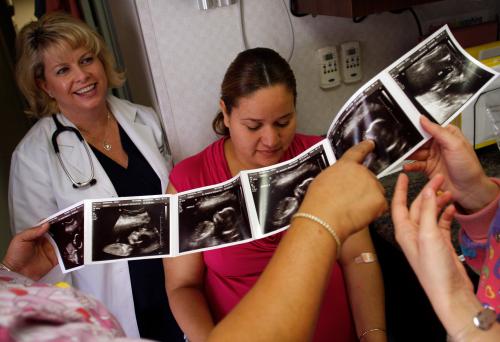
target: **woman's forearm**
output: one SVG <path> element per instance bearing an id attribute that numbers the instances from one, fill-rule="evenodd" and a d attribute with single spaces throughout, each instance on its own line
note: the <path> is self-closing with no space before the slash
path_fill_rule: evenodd
<path id="1" fill-rule="evenodd" d="M 350 237 L 345 242 L 342 251 L 341 260 L 344 276 L 347 287 L 352 312 L 356 327 L 357 336 L 363 335 L 361 341 L 365 342 L 370 341 L 387 341 L 386 332 L 384 286 L 380 266 L 378 261 L 370 261 L 372 257 L 376 256 L 374 247 L 371 240 L 368 229 L 366 229 Z M 370 253 L 367 258 L 361 258 L 361 253 Z"/>
<path id="2" fill-rule="evenodd" d="M 310 340 L 314 329 L 324 291 L 328 283 L 329 273 L 336 256 L 336 247 L 334 239 L 321 226 L 302 219 L 296 219 L 293 227 L 287 233 L 281 242 L 279 247 L 257 283 L 252 289 L 224 320 L 219 323 L 210 337 L 210 341 L 303 341 Z"/>
<path id="3" fill-rule="evenodd" d="M 212 330 L 214 326 L 214 323 L 204 295 L 201 290 L 195 287 L 181 287 L 173 290 L 167 291 L 170 306 L 173 314 L 180 327 L 191 342 L 201 341 L 205 341 Z"/>
<path id="4" fill-rule="evenodd" d="M 215 341 L 309 341 L 313 334 L 324 294 L 329 282 L 332 267 L 337 257 L 337 250 L 348 237 L 369 224 L 385 210 L 386 204 L 382 186 L 368 170 L 359 164 L 374 147 L 373 143 L 368 141 L 357 145 L 346 152 L 337 163 L 317 176 L 309 186 L 307 193 L 287 232 L 278 247 L 271 260 L 255 285 L 231 312 L 217 325 L 209 339 Z"/>

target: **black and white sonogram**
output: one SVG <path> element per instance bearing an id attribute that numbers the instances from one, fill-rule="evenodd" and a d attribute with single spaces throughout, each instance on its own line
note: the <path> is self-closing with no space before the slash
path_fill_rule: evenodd
<path id="1" fill-rule="evenodd" d="M 460 52 L 451 40 L 446 31 L 444 31 L 392 70 L 390 74 L 420 112 L 441 125 L 456 112 L 463 105 L 487 82 L 495 75 L 483 69 L 467 58 Z"/>
<path id="2" fill-rule="evenodd" d="M 339 118 L 329 132 L 328 137 L 337 160 L 352 146 L 366 139 L 375 141 L 375 150 L 367 156 L 364 163 L 376 176 L 396 161 L 424 138 L 420 133 L 381 83 L 377 81 L 360 94 L 345 111 L 341 113 Z"/>
<path id="3" fill-rule="evenodd" d="M 169 241 L 168 198 L 129 199 L 128 200 L 92 202 L 93 233 L 92 238 L 92 261 L 99 261 L 160 255 L 168 255 L 170 246 Z"/>
<path id="4" fill-rule="evenodd" d="M 248 174 L 252 194 L 260 225 L 263 233 L 266 234 L 287 226 L 290 224 L 291 217 L 298 209 L 304 197 L 309 185 L 317 174 L 318 174 L 329 165 L 323 146 L 320 145 L 303 156 L 296 160 L 290 162 L 283 166 Z"/>
<path id="5" fill-rule="evenodd" d="M 82 204 L 50 220 L 49 234 L 55 242 L 62 260 L 65 270 L 69 270 L 84 265 L 84 209 Z"/>
<path id="6" fill-rule="evenodd" d="M 233 182 L 214 188 L 183 194 L 179 194 L 178 201 L 179 223 L 179 251 L 183 252 L 218 246 L 225 244 L 241 241 L 251 237 L 251 233 L 248 216 L 240 180 L 238 178 Z"/>

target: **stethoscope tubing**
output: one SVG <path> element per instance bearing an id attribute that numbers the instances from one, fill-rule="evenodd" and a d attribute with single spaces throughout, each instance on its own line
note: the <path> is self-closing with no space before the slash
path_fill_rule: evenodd
<path id="1" fill-rule="evenodd" d="M 72 183 L 74 189 L 79 189 L 95 185 L 97 181 L 94 176 L 94 166 L 91 155 L 90 150 L 80 132 L 76 128 L 68 126 L 64 126 L 57 118 L 56 114 L 53 114 L 52 117 L 55 124 L 56 128 L 51 138 L 53 147 L 60 164 L 63 170 Z M 91 173 L 90 178 L 86 181 L 81 182 L 77 182 L 71 175 L 64 163 L 62 159 L 57 141 L 57 137 L 64 132 L 70 132 L 75 134 L 84 147 L 90 164 L 91 169 Z"/>

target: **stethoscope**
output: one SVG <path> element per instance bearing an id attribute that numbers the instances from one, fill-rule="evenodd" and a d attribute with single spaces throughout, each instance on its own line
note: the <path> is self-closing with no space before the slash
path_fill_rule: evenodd
<path id="1" fill-rule="evenodd" d="M 52 117 L 55 124 L 56 128 L 52 136 L 52 144 L 57 157 L 62 168 L 72 183 L 74 189 L 79 189 L 96 185 L 97 181 L 94 177 L 94 167 L 90 151 L 81 134 L 76 128 L 68 126 L 64 126 L 57 118 L 56 114 L 53 114 Z M 82 182 L 78 182 L 72 177 L 70 173 L 65 166 L 63 161 L 60 155 L 59 147 L 57 141 L 58 135 L 66 131 L 71 132 L 75 134 L 83 145 L 86 151 L 89 161 L 91 169 L 91 174 L 89 179 Z"/>

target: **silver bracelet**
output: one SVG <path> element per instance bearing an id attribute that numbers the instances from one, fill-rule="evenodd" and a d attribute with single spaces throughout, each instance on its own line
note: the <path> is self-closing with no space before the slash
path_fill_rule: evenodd
<path id="1" fill-rule="evenodd" d="M 313 221 L 317 223 L 329 232 L 334 239 L 336 243 L 337 249 L 337 253 L 336 258 L 338 259 L 340 254 L 341 244 L 341 242 L 336 232 L 335 231 L 328 223 L 317 217 L 308 213 L 306 213 L 298 212 L 292 216 L 292 220 L 295 218 L 299 217 L 308 219 Z"/>
<path id="2" fill-rule="evenodd" d="M 3 270 L 11 272 L 13 271 L 4 264 L 5 263 L 0 262 L 0 270 Z"/>
<path id="3" fill-rule="evenodd" d="M 378 331 L 381 332 L 385 333 L 386 331 L 385 329 L 379 328 L 372 328 L 364 331 L 359 335 L 358 339 L 360 340 L 364 337 L 370 333 Z"/>

